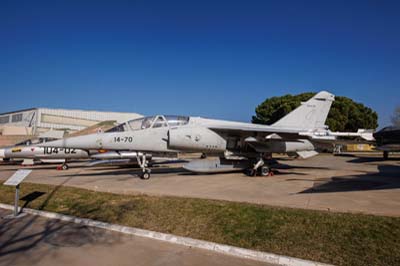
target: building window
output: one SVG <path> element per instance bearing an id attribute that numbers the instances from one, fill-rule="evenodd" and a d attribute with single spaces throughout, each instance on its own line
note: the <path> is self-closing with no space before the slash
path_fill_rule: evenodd
<path id="1" fill-rule="evenodd" d="M 0 124 L 4 124 L 9 123 L 9 116 L 1 116 L 0 119 Z"/>
<path id="2" fill-rule="evenodd" d="M 12 122 L 18 122 L 22 121 L 22 114 L 14 114 L 16 115 L 12 115 Z"/>

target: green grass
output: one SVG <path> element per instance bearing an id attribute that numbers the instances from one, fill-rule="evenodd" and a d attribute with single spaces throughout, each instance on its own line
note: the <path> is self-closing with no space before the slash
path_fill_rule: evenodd
<path id="1" fill-rule="evenodd" d="M 400 265 L 400 218 L 355 214 L 331 213 L 327 212 L 273 207 L 242 203 L 235 203 L 222 201 L 171 197 L 161 197 L 141 195 L 120 195 L 108 193 L 98 192 L 75 188 L 24 183 L 21 187 L 21 198 L 35 191 L 46 192 L 42 196 L 28 203 L 27 207 L 114 223 L 151 230 L 173 234 L 263 251 L 339 265 Z M 0 202 L 12 204 L 14 196 L 14 188 L 0 185 Z"/>

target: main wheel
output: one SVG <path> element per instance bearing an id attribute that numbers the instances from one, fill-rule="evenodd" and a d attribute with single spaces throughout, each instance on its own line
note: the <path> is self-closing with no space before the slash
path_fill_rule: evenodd
<path id="1" fill-rule="evenodd" d="M 142 179 L 146 180 L 150 179 L 151 175 L 150 174 L 150 170 L 146 170 L 142 173 L 141 177 Z"/>
<path id="2" fill-rule="evenodd" d="M 63 164 L 62 166 L 62 170 L 68 170 L 69 168 L 67 164 Z"/>
<path id="3" fill-rule="evenodd" d="M 264 166 L 260 168 L 260 175 L 263 176 L 269 176 L 270 174 L 270 168 L 268 166 Z"/>

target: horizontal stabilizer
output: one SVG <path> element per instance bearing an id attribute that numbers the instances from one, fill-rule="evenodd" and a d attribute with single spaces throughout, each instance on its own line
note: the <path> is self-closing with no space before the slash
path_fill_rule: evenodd
<path id="1" fill-rule="evenodd" d="M 363 139 L 369 141 L 373 141 L 375 140 L 373 136 L 373 130 L 363 129 L 359 129 L 357 132 L 360 136 Z"/>
<path id="2" fill-rule="evenodd" d="M 359 139 L 370 142 L 375 140 L 373 136 L 373 130 L 367 129 L 358 129 L 357 132 L 333 132 L 329 130 L 323 130 L 307 131 L 303 132 L 299 132 L 300 137 L 301 136 L 307 136 L 314 140 L 330 141 L 334 141 L 346 139 L 349 141 L 351 141 L 355 139 Z"/>

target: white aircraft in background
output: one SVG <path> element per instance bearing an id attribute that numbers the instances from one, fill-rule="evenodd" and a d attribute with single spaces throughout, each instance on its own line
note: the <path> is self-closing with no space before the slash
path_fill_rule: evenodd
<path id="1" fill-rule="evenodd" d="M 19 143 L 14 146 L 0 149 L 0 158 L 2 159 L 23 160 L 22 165 L 31 165 L 36 162 L 51 163 L 63 163 L 58 169 L 67 170 L 69 167 L 67 161 L 81 159 L 91 159 L 95 160 L 90 163 L 89 166 L 108 164 L 138 165 L 136 158 L 139 154 L 143 158 L 144 154 L 131 151 L 108 151 L 100 149 L 98 150 L 87 150 L 72 148 L 64 148 L 50 147 L 46 146 L 47 142 L 53 140 L 48 138 L 39 138 L 37 139 L 29 140 Z M 155 157 L 151 154 L 145 154 L 147 160 L 160 162 L 161 161 L 176 160 L 176 153 L 165 155 L 163 154 L 158 157 Z"/>

